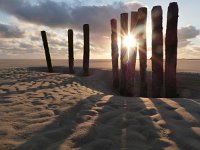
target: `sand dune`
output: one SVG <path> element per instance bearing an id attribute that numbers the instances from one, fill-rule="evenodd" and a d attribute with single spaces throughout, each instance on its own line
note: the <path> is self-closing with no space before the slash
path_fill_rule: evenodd
<path id="1" fill-rule="evenodd" d="M 171 99 L 163 98 L 145 98 L 137 97 L 133 98 L 121 97 L 116 92 L 111 89 L 111 71 L 103 69 L 91 69 L 91 77 L 85 77 L 81 76 L 81 70 L 76 67 L 76 74 L 72 75 L 66 74 L 66 68 L 59 67 L 55 68 L 55 73 L 50 74 L 45 72 L 46 68 L 24 68 L 2 69 L 0 71 L 0 149 L 5 150 L 9 149 L 26 150 L 28 149 L 33 150 L 58 150 L 119 150 L 155 150 L 159 149 L 174 150 L 199 150 L 200 146 L 200 74 L 182 73 L 178 73 L 178 89 L 180 94 L 180 98 Z M 139 83 L 136 82 L 136 88 Z M 149 78 L 150 80 L 150 73 L 148 73 Z"/>

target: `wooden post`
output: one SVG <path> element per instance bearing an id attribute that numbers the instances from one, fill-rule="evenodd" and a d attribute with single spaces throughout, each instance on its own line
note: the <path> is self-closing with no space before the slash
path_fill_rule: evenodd
<path id="1" fill-rule="evenodd" d="M 174 3 L 170 3 L 169 8 L 168 6 L 167 23 L 166 37 L 165 44 L 166 48 L 165 49 L 166 56 L 165 71 L 165 93 L 166 97 L 170 98 L 171 97 L 177 97 L 176 80 L 176 75 L 177 57 L 177 46 L 178 42 L 177 33 L 178 17 L 178 13 L 179 11 L 178 6 L 176 2 L 172 2 Z"/>
<path id="2" fill-rule="evenodd" d="M 74 73 L 74 59 L 73 44 L 73 31 L 74 30 L 70 29 L 68 31 L 68 54 L 69 68 L 69 73 L 72 74 Z"/>
<path id="3" fill-rule="evenodd" d="M 127 94 L 127 82 L 128 82 L 126 78 L 127 77 L 126 73 L 127 75 L 127 71 L 128 55 L 128 50 L 125 44 L 124 45 L 124 40 L 128 33 L 128 13 L 122 13 L 121 16 L 121 36 L 120 34 L 121 38 L 121 74 L 120 79 L 121 77 L 120 84 L 120 94 L 126 96 Z"/>
<path id="4" fill-rule="evenodd" d="M 140 65 L 140 75 L 141 79 L 140 86 L 140 96 L 143 97 L 147 97 L 147 81 L 146 76 L 147 60 L 147 52 L 146 35 L 146 30 L 147 14 L 147 9 L 146 7 L 142 7 L 138 9 L 138 25 L 139 34 L 138 32 L 139 49 Z"/>
<path id="5" fill-rule="evenodd" d="M 118 62 L 118 55 L 119 57 L 118 51 L 117 36 L 117 21 L 116 19 L 112 19 L 111 22 L 111 41 L 112 57 L 112 64 L 113 80 L 113 86 L 114 88 L 118 88 L 119 86 L 119 77 Z"/>
<path id="6" fill-rule="evenodd" d="M 154 6 L 152 10 L 152 16 L 151 14 L 152 20 L 152 97 L 160 97 L 162 96 L 163 84 L 163 37 L 162 14 L 162 7 L 160 6 Z"/>
<path id="7" fill-rule="evenodd" d="M 136 41 L 133 41 L 132 45 L 129 49 L 129 53 L 128 70 L 128 75 L 127 73 L 128 77 L 127 76 L 128 80 L 128 89 L 127 87 L 128 92 L 128 96 L 134 96 L 134 86 L 135 70 L 136 62 L 137 50 L 137 46 Z M 136 12 L 131 12 L 131 22 L 130 29 L 130 33 L 136 40 L 136 29 L 137 21 L 138 13 Z"/>
<path id="8" fill-rule="evenodd" d="M 88 76 L 89 74 L 89 55 L 90 51 L 89 40 L 89 24 L 84 24 L 83 26 L 84 40 L 84 47 L 83 62 L 83 67 L 84 75 Z"/>
<path id="9" fill-rule="evenodd" d="M 49 49 L 48 44 L 46 33 L 45 31 L 41 31 L 42 41 L 43 39 L 43 44 L 45 52 L 46 60 L 47 64 L 48 72 L 53 72 L 53 70 L 51 60 Z"/>

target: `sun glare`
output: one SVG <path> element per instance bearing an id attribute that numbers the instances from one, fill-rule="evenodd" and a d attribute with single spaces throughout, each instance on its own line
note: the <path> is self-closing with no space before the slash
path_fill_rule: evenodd
<path id="1" fill-rule="evenodd" d="M 123 44 L 124 42 L 124 45 L 128 48 L 135 47 L 136 45 L 136 40 L 133 35 L 129 34 L 124 38 Z"/>

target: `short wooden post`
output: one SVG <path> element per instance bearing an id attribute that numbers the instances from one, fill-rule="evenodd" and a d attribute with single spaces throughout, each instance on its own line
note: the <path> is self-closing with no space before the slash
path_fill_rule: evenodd
<path id="1" fill-rule="evenodd" d="M 129 47 L 129 53 L 128 70 L 128 81 L 127 85 L 128 83 L 128 89 L 127 87 L 128 92 L 128 96 L 134 96 L 134 86 L 135 70 L 136 62 L 137 50 L 137 46 L 136 41 L 133 41 L 132 45 L 133 46 Z M 131 12 L 131 21 L 130 30 L 130 34 L 136 38 L 135 35 L 136 37 L 136 28 L 138 13 L 136 12 Z"/>
<path id="2" fill-rule="evenodd" d="M 43 39 L 43 44 L 45 52 L 46 60 L 47 64 L 48 72 L 53 72 L 52 63 L 51 62 L 51 58 L 49 50 L 47 38 L 46 33 L 45 31 L 41 31 L 42 41 Z"/>
<path id="3" fill-rule="evenodd" d="M 74 73 L 74 59 L 73 44 L 73 31 L 74 30 L 70 29 L 68 31 L 68 54 L 69 68 L 69 73 L 72 74 Z"/>
<path id="4" fill-rule="evenodd" d="M 120 94 L 126 96 L 127 94 L 127 71 L 128 55 L 128 49 L 124 42 L 125 37 L 128 35 L 128 13 L 122 13 L 121 16 L 121 36 L 120 34 L 121 38 L 121 68 L 120 85 Z"/>
<path id="5" fill-rule="evenodd" d="M 167 21 L 167 26 L 165 44 L 166 61 L 165 64 L 165 93 L 166 97 L 170 98 L 171 97 L 177 97 L 176 80 L 176 76 L 177 58 L 177 46 L 178 42 L 177 33 L 178 17 L 178 13 L 179 11 L 178 6 L 176 2 L 173 2 L 172 4 L 171 2 L 168 8 Z"/>
<path id="6" fill-rule="evenodd" d="M 89 40 L 89 24 L 84 24 L 83 26 L 84 40 L 84 47 L 83 62 L 83 69 L 84 75 L 88 76 L 89 74 L 89 55 L 90 51 Z"/>
<path id="7" fill-rule="evenodd" d="M 115 19 L 111 19 L 111 43 L 112 55 L 111 53 L 112 57 L 112 64 L 113 80 L 113 88 L 118 88 L 119 86 L 119 77 L 118 62 L 118 58 L 119 56 L 118 51 L 117 36 L 117 20 Z"/>
<path id="8" fill-rule="evenodd" d="M 147 52 L 146 35 L 146 30 L 147 14 L 147 9 L 146 7 L 142 7 L 138 9 L 138 31 L 139 29 L 138 38 L 139 49 L 140 65 L 140 75 L 141 79 L 140 86 L 140 96 L 143 97 L 147 97 L 147 81 L 146 76 L 147 60 Z"/>
<path id="9" fill-rule="evenodd" d="M 152 10 L 152 16 L 151 14 L 152 20 L 152 97 L 160 97 L 162 96 L 163 84 L 163 34 L 162 17 L 162 7 L 160 6 L 154 6 Z"/>

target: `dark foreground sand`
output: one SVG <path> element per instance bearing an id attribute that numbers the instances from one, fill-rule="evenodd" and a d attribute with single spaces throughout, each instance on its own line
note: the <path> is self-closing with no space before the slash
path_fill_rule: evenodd
<path id="1" fill-rule="evenodd" d="M 178 90 L 181 98 L 170 99 L 164 98 L 145 98 L 137 97 L 133 98 L 121 97 L 116 92 L 111 90 L 111 71 L 104 69 L 91 69 L 91 77 L 85 77 L 81 76 L 81 69 L 76 67 L 76 74 L 72 75 L 66 74 L 66 68 L 58 67 L 55 69 L 55 73 L 50 74 L 45 72 L 46 68 L 26 68 L 0 69 L 0 150 L 16 149 L 20 150 L 118 150 L 158 150 L 162 149 L 169 150 L 200 150 L 200 74 L 182 73 L 178 73 Z M 150 73 L 148 73 L 148 79 L 150 79 Z"/>

